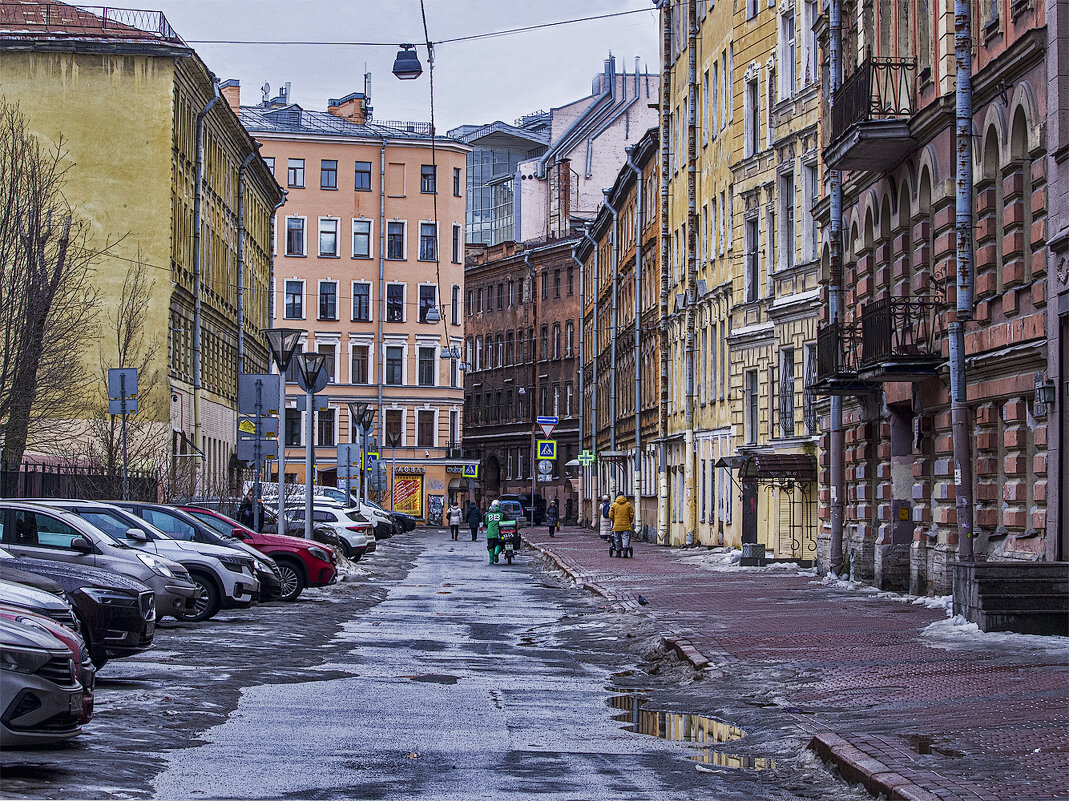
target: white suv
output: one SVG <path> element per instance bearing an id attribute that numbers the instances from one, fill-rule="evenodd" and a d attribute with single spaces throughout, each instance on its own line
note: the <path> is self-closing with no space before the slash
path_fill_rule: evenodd
<path id="1" fill-rule="evenodd" d="M 313 507 L 313 525 L 318 526 L 329 526 L 339 538 L 343 553 L 347 558 L 357 561 L 365 555 L 376 550 L 376 543 L 372 530 L 372 524 L 365 518 L 352 510 L 347 510 L 331 505 L 322 504 L 317 501 Z M 287 508 L 286 513 L 288 524 L 298 527 L 303 526 L 305 519 L 305 507 L 301 505 Z"/>

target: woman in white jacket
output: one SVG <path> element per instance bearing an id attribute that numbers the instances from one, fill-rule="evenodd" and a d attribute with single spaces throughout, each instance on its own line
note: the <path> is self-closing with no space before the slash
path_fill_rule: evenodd
<path id="1" fill-rule="evenodd" d="M 460 507 L 454 500 L 446 511 L 446 515 L 452 539 L 458 541 L 460 526 L 462 522 L 462 512 Z"/>

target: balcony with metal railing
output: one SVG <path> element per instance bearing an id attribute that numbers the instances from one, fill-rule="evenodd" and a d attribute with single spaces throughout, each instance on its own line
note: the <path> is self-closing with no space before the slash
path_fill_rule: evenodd
<path id="1" fill-rule="evenodd" d="M 815 395 L 859 395 L 874 391 L 876 386 L 860 378 L 859 371 L 861 364 L 862 334 L 860 324 L 835 322 L 820 326 L 817 333 L 817 360 L 815 380 L 810 387 Z"/>
<path id="2" fill-rule="evenodd" d="M 835 94 L 835 102 L 830 117 L 830 142 L 823 155 L 829 168 L 847 170 L 886 170 L 901 161 L 917 144 L 910 134 L 909 122 L 915 111 L 915 85 L 916 59 L 880 58 L 868 56 L 846 80 Z"/>
<path id="3" fill-rule="evenodd" d="M 941 305 L 934 300 L 887 297 L 868 304 L 862 309 L 861 338 L 861 361 L 858 374 L 864 380 L 876 382 L 921 380 L 935 376 L 945 360 L 942 354 L 943 331 L 940 313 Z"/>

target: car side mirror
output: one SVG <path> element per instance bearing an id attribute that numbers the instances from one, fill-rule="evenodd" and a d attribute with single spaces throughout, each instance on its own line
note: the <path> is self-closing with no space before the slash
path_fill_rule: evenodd
<path id="1" fill-rule="evenodd" d="M 135 540 L 141 542 L 147 542 L 149 538 L 146 532 L 139 528 L 128 528 L 125 533 L 126 538 Z"/>
<path id="2" fill-rule="evenodd" d="M 91 553 L 94 551 L 93 547 L 88 540 L 81 536 L 76 536 L 72 538 L 69 547 L 73 550 L 84 554 Z"/>
<path id="3" fill-rule="evenodd" d="M 237 538 L 244 540 L 247 536 L 246 532 L 240 528 L 233 528 L 232 531 L 232 535 Z"/>

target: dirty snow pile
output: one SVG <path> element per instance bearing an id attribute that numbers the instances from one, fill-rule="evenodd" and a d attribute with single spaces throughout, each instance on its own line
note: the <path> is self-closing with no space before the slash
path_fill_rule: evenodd
<path id="1" fill-rule="evenodd" d="M 753 571 L 764 572 L 789 572 L 796 575 L 817 575 L 815 568 L 800 568 L 795 562 L 771 562 L 762 567 L 745 567 L 740 564 L 742 554 L 741 550 L 724 547 L 714 547 L 716 548 L 684 551 L 677 558 L 681 561 L 703 569 L 719 572 Z"/>
<path id="2" fill-rule="evenodd" d="M 929 645 L 949 650 L 964 649 L 980 647 L 984 649 L 1015 652 L 1024 655 L 1046 655 L 1058 658 L 1063 664 L 1069 661 L 1069 637 L 1053 635 L 1034 635 L 1005 632 L 982 632 L 976 623 L 968 622 L 961 614 L 946 619 L 929 624 L 921 633 Z"/>

